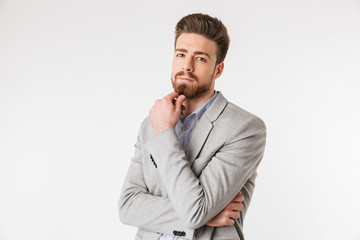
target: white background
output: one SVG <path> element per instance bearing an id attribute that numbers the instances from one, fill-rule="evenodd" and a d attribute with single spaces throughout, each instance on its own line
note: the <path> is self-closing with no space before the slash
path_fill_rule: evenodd
<path id="1" fill-rule="evenodd" d="M 0 240 L 96 240 L 134 239 L 135 228 L 119 223 L 117 212 L 117 201 L 140 125 L 154 101 L 171 91 L 170 77 L 175 23 L 188 13 L 201 12 L 220 18 L 227 27 L 232 40 L 223 73 L 216 86 L 229 100 L 261 117 L 267 123 L 268 135 L 267 147 L 259 172 L 254 197 L 246 218 L 244 229 L 247 239 L 301 240 L 305 239 L 360 240 L 360 156 L 359 151 L 360 119 L 360 2 L 355 0 L 322 0 L 288 1 L 284 0 L 224 1 L 185 1 L 45 0 L 1 0 L 0 5 Z"/>

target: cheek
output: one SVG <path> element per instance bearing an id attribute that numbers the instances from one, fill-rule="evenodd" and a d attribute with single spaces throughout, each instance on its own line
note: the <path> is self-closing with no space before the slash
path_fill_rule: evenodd
<path id="1" fill-rule="evenodd" d="M 173 61 L 172 66 L 172 72 L 174 75 L 177 71 L 178 73 L 179 68 L 179 64 L 177 62 Z"/>
<path id="2" fill-rule="evenodd" d="M 207 79 L 212 77 L 214 74 L 214 72 L 212 68 L 208 67 L 201 69 L 201 71 L 199 71 L 199 73 L 202 77 Z"/>

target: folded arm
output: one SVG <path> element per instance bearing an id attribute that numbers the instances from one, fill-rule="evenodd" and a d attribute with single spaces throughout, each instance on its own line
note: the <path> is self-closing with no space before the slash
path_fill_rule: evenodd
<path id="1" fill-rule="evenodd" d="M 124 184 L 119 203 L 120 218 L 124 223 L 136 226 L 150 231 L 170 234 L 174 227 L 180 227 L 187 230 L 187 237 L 192 236 L 194 230 L 206 224 L 226 207 L 234 198 L 253 174 L 261 160 L 265 145 L 265 126 L 261 120 L 255 117 L 239 120 L 243 123 L 238 126 L 229 126 L 227 123 L 217 127 L 226 130 L 224 134 L 228 137 L 221 148 L 212 156 L 207 165 L 202 171 L 200 177 L 194 174 L 182 148 L 173 127 L 163 127 L 164 116 L 153 117 L 168 111 L 179 111 L 180 104 L 175 104 L 177 109 L 173 109 L 172 97 L 164 98 L 168 103 L 164 105 L 164 101 L 158 101 L 150 112 L 151 124 L 148 118 L 140 133 L 147 131 L 147 136 L 154 135 L 148 131 L 153 131 L 156 135 L 145 140 L 139 135 L 135 150 L 135 155 L 132 161 Z M 151 154 L 157 173 L 161 179 L 161 183 L 165 188 L 168 197 L 161 197 L 150 194 L 144 178 L 142 148 L 146 149 L 146 152 Z M 174 125 L 180 113 L 173 113 L 168 116 L 172 119 L 164 125 Z M 159 127 L 153 127 L 157 123 Z M 153 128 L 149 127 L 152 123 Z M 164 111 L 165 107 L 169 109 Z"/>
<path id="2" fill-rule="evenodd" d="M 173 128 L 169 128 L 159 133 L 147 143 L 147 147 L 151 153 L 158 167 L 158 172 L 163 181 L 170 200 L 174 208 L 186 226 L 194 228 L 199 228 L 207 223 L 230 203 L 242 188 L 249 178 L 255 171 L 262 158 L 265 144 L 265 127 L 263 123 L 260 119 L 255 118 L 246 128 L 233 129 L 233 134 L 229 136 L 228 140 L 220 150 L 216 152 L 202 172 L 199 178 L 194 174 L 186 157 L 177 139 L 176 133 Z"/>

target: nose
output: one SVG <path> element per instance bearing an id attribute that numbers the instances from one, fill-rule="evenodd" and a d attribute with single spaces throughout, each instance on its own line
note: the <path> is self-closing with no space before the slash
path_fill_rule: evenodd
<path id="1" fill-rule="evenodd" d="M 194 68 L 193 66 L 193 62 L 191 58 L 188 58 L 184 59 L 183 65 L 182 69 L 183 67 L 183 71 L 189 72 L 193 72 Z"/>

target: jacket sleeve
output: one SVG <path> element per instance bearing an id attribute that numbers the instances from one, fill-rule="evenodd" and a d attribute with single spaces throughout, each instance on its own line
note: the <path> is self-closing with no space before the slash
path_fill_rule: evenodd
<path id="1" fill-rule="evenodd" d="M 191 239 L 193 238 L 194 228 L 189 228 L 184 225 L 174 208 L 169 198 L 151 195 L 147 188 L 143 173 L 142 154 L 142 144 L 141 139 L 139 136 L 137 142 L 135 145 L 135 154 L 131 161 L 123 186 L 118 204 L 120 220 L 125 224 L 135 226 L 147 231 L 170 234 L 174 234 L 173 231 L 177 231 L 185 233 L 185 237 Z"/>
<path id="2" fill-rule="evenodd" d="M 255 171 L 262 158 L 265 146 L 266 131 L 265 126 L 261 119 L 255 117 L 246 124 L 241 124 L 241 126 L 233 126 L 225 143 L 214 155 L 202 172 L 199 178 L 195 176 L 187 159 L 178 141 L 174 128 L 170 128 L 158 134 L 145 144 L 151 153 L 157 165 L 157 169 L 163 181 L 171 203 L 177 213 L 185 225 L 192 228 L 198 228 L 204 225 L 223 209 L 236 195 Z"/>

